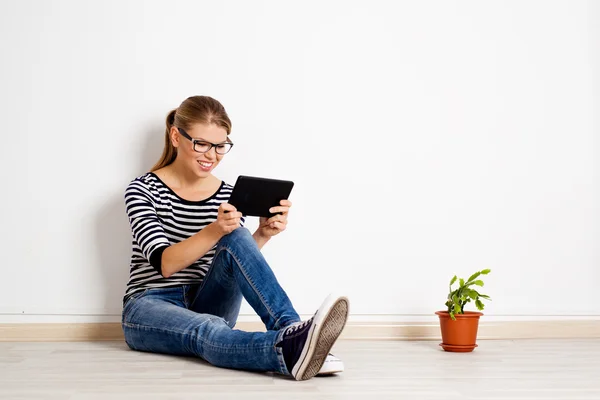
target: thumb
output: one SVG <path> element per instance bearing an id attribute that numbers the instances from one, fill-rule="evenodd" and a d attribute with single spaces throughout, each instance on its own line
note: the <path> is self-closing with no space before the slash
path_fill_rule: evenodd
<path id="1" fill-rule="evenodd" d="M 219 212 L 222 213 L 229 212 L 233 212 L 237 211 L 236 207 L 228 203 L 224 202 L 223 204 L 222 202 L 219 208 Z"/>

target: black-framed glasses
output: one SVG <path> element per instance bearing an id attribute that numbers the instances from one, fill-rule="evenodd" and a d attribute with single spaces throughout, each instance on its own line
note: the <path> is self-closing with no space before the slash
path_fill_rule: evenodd
<path id="1" fill-rule="evenodd" d="M 192 142 L 194 151 L 201 153 L 205 153 L 209 151 L 214 147 L 217 154 L 223 155 L 229 152 L 233 146 L 232 142 L 228 140 L 227 142 L 219 143 L 215 144 L 204 140 L 196 139 L 192 138 L 183 128 L 177 128 L 181 135 Z"/>

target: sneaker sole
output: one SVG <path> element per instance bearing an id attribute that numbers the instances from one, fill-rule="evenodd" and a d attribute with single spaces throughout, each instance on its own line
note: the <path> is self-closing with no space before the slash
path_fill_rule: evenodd
<path id="1" fill-rule="evenodd" d="M 348 298 L 341 296 L 329 296 L 324 302 L 321 308 L 315 317 L 313 325 L 314 328 L 310 335 L 309 344 L 305 346 L 306 352 L 302 355 L 303 360 L 297 363 L 298 369 L 293 375 L 296 380 L 307 380 L 312 378 L 319 372 L 333 345 L 343 330 L 348 317 L 349 305 Z"/>

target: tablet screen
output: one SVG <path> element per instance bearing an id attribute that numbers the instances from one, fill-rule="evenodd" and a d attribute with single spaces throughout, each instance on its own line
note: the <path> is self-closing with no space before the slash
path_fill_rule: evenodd
<path id="1" fill-rule="evenodd" d="M 232 204 L 238 211 L 247 216 L 270 217 L 276 215 L 269 212 L 270 207 L 279 206 L 281 200 L 288 199 L 294 185 L 293 181 L 241 175 L 237 179 L 228 203 Z"/>

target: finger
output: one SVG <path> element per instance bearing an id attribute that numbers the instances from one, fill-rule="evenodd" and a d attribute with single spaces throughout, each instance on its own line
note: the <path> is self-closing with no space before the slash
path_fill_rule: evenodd
<path id="1" fill-rule="evenodd" d="M 285 206 L 275 206 L 277 207 L 273 207 L 268 210 L 272 213 L 281 213 L 285 214 L 289 212 L 289 207 Z"/>
<path id="2" fill-rule="evenodd" d="M 236 212 L 229 212 L 226 214 L 225 215 L 225 220 L 229 220 L 238 219 L 242 218 L 242 214 L 240 212 L 234 211 Z"/>
<path id="3" fill-rule="evenodd" d="M 236 207 L 228 203 L 224 202 L 223 204 L 222 202 L 219 208 L 219 211 L 226 212 L 233 212 L 237 211 Z"/>
<path id="4" fill-rule="evenodd" d="M 292 202 L 286 199 L 280 201 L 280 205 L 288 207 L 288 208 L 292 206 Z"/>
<path id="5" fill-rule="evenodd" d="M 275 229 L 282 231 L 285 229 L 285 224 L 281 223 L 283 222 L 272 222 L 272 228 Z"/>
<path id="6" fill-rule="evenodd" d="M 228 226 L 235 226 L 240 224 L 240 219 L 238 218 L 234 218 L 232 219 L 228 219 L 225 221 L 225 225 Z"/>
<path id="7" fill-rule="evenodd" d="M 281 221 L 282 220 L 280 219 L 284 217 L 281 215 L 276 215 L 270 218 L 265 222 L 269 225 L 277 221 Z"/>
<path id="8" fill-rule="evenodd" d="M 269 223 L 269 227 L 275 229 L 282 224 L 281 222 L 277 221 L 273 221 Z"/>

